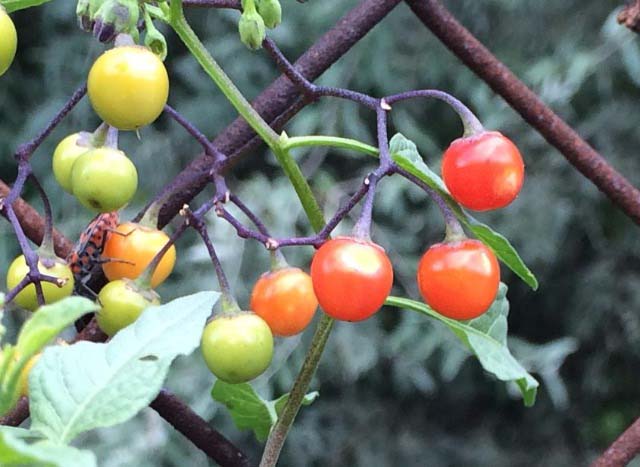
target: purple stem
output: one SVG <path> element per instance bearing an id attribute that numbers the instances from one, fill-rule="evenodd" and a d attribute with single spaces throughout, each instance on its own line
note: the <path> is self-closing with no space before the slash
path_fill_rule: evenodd
<path id="1" fill-rule="evenodd" d="M 13 208 L 12 204 L 20 194 L 28 177 L 31 173 L 31 169 L 28 163 L 28 157 L 19 160 L 18 173 L 15 183 L 8 196 L 2 201 L 5 205 L 5 214 L 12 226 L 29 270 L 27 277 L 35 286 L 37 298 L 40 305 L 44 304 L 44 297 L 40 281 L 43 277 L 38 269 L 38 257 L 36 253 L 30 246 Z M 10 292 L 6 301 L 10 301 L 17 293 L 12 294 Z"/>
<path id="2" fill-rule="evenodd" d="M 359 92 L 346 89 L 323 86 L 316 86 L 316 96 L 326 96 L 335 97 L 352 101 L 359 104 L 370 108 L 371 109 L 376 109 L 378 105 L 378 100 L 368 95 Z"/>
<path id="3" fill-rule="evenodd" d="M 464 236 L 464 231 L 460 223 L 454 213 L 443 198 L 443 197 L 421 180 L 405 170 L 397 166 L 392 170 L 399 174 L 419 187 L 426 192 L 429 197 L 434 201 L 440 210 L 445 220 L 447 234 L 450 234 L 454 236 Z"/>
<path id="4" fill-rule="evenodd" d="M 237 206 L 249 219 L 256 227 L 260 233 L 264 235 L 269 236 L 268 230 L 264 224 L 251 209 L 235 195 L 231 194 L 229 198 L 231 202 Z"/>
<path id="5" fill-rule="evenodd" d="M 322 245 L 337 226 L 353 209 L 369 190 L 369 184 L 365 181 L 355 193 L 354 193 L 347 203 L 341 207 L 327 223 L 324 228 L 315 235 L 306 237 L 294 237 L 279 239 L 275 239 L 269 236 L 261 221 L 252 212 L 250 217 L 248 213 L 242 207 L 232 200 L 254 223 L 258 222 L 263 227 L 256 225 L 260 231 L 253 230 L 246 227 L 239 221 L 220 204 L 216 205 L 216 214 L 228 222 L 235 228 L 238 235 L 242 238 L 253 239 L 263 244 L 268 249 L 273 250 L 281 247 L 290 246 L 310 246 L 318 247 Z M 244 205 L 234 194 L 232 197 Z"/>
<path id="6" fill-rule="evenodd" d="M 217 159 L 217 161 L 223 161 L 226 157 L 223 153 L 218 150 L 203 133 L 198 130 L 195 126 L 176 110 L 169 105 L 165 105 L 164 110 L 167 114 L 187 130 L 202 146 L 206 154 Z"/>
<path id="7" fill-rule="evenodd" d="M 28 273 L 12 290 L 8 291 L 4 298 L 7 303 L 12 301 L 18 293 L 31 283 L 31 279 Z"/>
<path id="8" fill-rule="evenodd" d="M 188 223 L 182 223 L 170 237 L 169 239 L 158 252 L 147 266 L 145 269 L 147 271 L 149 284 L 151 283 L 151 279 L 155 270 L 162 259 L 167 252 L 175 243 L 188 228 Z"/>
<path id="9" fill-rule="evenodd" d="M 32 175 L 29 159 L 33 153 L 85 95 L 87 91 L 86 83 L 74 92 L 70 98 L 51 120 L 43 130 L 32 140 L 19 146 L 16 152 L 15 157 L 18 162 L 18 172 L 15 183 L 7 196 L 3 201 L 5 208 L 5 214 L 12 226 L 30 272 L 24 278 L 29 280 L 23 285 L 24 280 L 13 290 L 8 293 L 6 300 L 8 301 L 14 298 L 16 294 L 30 282 L 35 285 L 37 300 L 40 305 L 44 305 L 44 298 L 41 281 L 51 282 L 59 285 L 59 279 L 54 277 L 42 274 L 38 269 L 38 255 L 30 246 L 13 208 L 13 204 L 21 194 L 28 177 Z M 46 218 L 45 223 L 45 230 L 42 245 L 52 245 L 52 219 L 50 206 L 45 193 L 36 178 L 32 177 L 36 187 L 43 199 Z"/>
<path id="10" fill-rule="evenodd" d="M 223 269 L 207 230 L 206 225 L 202 218 L 214 204 L 210 201 L 205 204 L 195 212 L 193 212 L 188 209 L 184 209 L 185 214 L 189 222 L 192 226 L 200 235 L 209 253 L 217 275 L 221 291 L 226 299 L 235 303 L 231 290 L 229 282 Z"/>
<path id="11" fill-rule="evenodd" d="M 370 240 L 370 234 L 373 210 L 373 205 L 378 181 L 378 177 L 373 173 L 365 179 L 364 185 L 366 188 L 367 195 L 359 218 L 353 229 L 353 235 L 357 238 L 366 240 Z"/>
<path id="12" fill-rule="evenodd" d="M 15 156 L 17 160 L 25 160 L 29 158 L 37 148 L 41 145 L 44 140 L 60 123 L 85 95 L 87 91 L 87 86 L 84 84 L 74 92 L 70 98 L 41 132 L 41 133 L 32 140 L 19 146 L 16 152 Z"/>
<path id="13" fill-rule="evenodd" d="M 107 130 L 106 137 L 104 143 L 105 146 L 114 149 L 118 149 L 118 143 L 119 131 L 117 128 L 107 125 Z"/>
<path id="14" fill-rule="evenodd" d="M 306 96 L 314 99 L 323 96 L 328 96 L 340 98 L 352 101 L 370 108 L 375 109 L 378 105 L 378 101 L 372 97 L 362 93 L 345 89 L 325 86 L 317 86 L 309 81 L 293 66 L 270 38 L 266 38 L 263 42 L 263 46 L 272 57 L 276 63 L 281 72 L 291 80 L 299 89 Z"/>
<path id="15" fill-rule="evenodd" d="M 443 101 L 453 108 L 462 120 L 465 130 L 465 136 L 469 136 L 475 134 L 485 131 L 483 126 L 479 120 L 471 110 L 460 101 L 451 95 L 443 91 L 430 89 L 423 90 L 414 90 L 401 93 L 386 97 L 382 100 L 391 106 L 395 103 L 411 99 L 420 98 L 434 98 Z"/>
<path id="16" fill-rule="evenodd" d="M 389 148 L 389 144 L 387 124 L 388 124 L 387 115 L 388 109 L 385 109 L 384 100 L 381 100 L 378 107 L 376 108 L 377 136 L 378 146 L 380 153 L 380 165 L 381 171 L 386 172 L 393 165 L 391 159 Z"/>
<path id="17" fill-rule="evenodd" d="M 303 74 L 298 71 L 287 59 L 272 39 L 267 36 L 263 42 L 263 47 L 271 56 L 275 62 L 279 70 L 296 85 L 303 94 L 311 98 L 315 97 L 317 86 L 305 78 Z"/>
<path id="18" fill-rule="evenodd" d="M 45 220 L 43 238 L 40 247 L 41 251 L 48 253 L 54 254 L 53 229 L 53 219 L 51 205 L 48 197 L 45 191 L 35 175 L 30 174 L 29 178 L 40 195 L 43 203 L 44 215 Z M 50 261 L 50 258 L 42 258 L 42 262 L 47 266 L 51 266 L 46 262 Z"/>
<path id="19" fill-rule="evenodd" d="M 238 236 L 247 239 L 251 238 L 261 243 L 268 248 L 275 241 L 267 234 L 253 230 L 246 227 L 228 211 L 224 207 L 221 203 L 216 206 L 215 212 L 217 216 L 225 220 L 235 228 Z"/>
<path id="20" fill-rule="evenodd" d="M 225 177 L 216 171 L 212 171 L 212 177 L 216 192 L 214 200 L 217 202 L 225 203 L 229 201 L 231 195 L 227 185 Z"/>

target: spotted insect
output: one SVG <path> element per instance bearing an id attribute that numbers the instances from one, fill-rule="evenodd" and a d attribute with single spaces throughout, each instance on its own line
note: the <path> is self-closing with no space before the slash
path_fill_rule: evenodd
<path id="1" fill-rule="evenodd" d="M 93 219 L 81 234 L 79 240 L 67 258 L 67 261 L 73 273 L 76 284 L 76 292 L 82 295 L 87 283 L 96 267 L 104 262 L 102 255 L 107 240 L 112 231 L 116 230 L 119 220 L 119 215 L 117 211 L 100 214 Z"/>

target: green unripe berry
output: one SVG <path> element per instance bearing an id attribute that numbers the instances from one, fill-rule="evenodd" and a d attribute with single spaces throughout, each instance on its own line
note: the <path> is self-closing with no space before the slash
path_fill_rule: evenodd
<path id="1" fill-rule="evenodd" d="M 132 281 L 125 279 L 110 282 L 102 288 L 98 296 L 98 300 L 101 306 L 101 308 L 96 317 L 99 326 L 107 335 L 111 336 L 115 335 L 118 331 L 128 326 L 137 320 L 144 310 L 151 306 L 159 305 L 160 301 L 159 297 L 154 291 L 141 289 Z"/>
<path id="2" fill-rule="evenodd" d="M 14 60 L 17 48 L 17 33 L 14 24 L 2 5 L 0 5 L 0 36 L 3 40 L 0 40 L 0 77 L 7 71 Z"/>
<path id="3" fill-rule="evenodd" d="M 83 132 L 70 135 L 63 139 L 57 146 L 53 154 L 52 165 L 54 176 L 63 189 L 69 193 L 72 193 L 71 180 L 71 173 L 73 165 L 80 155 L 91 149 L 89 141 L 91 135 Z"/>
<path id="4" fill-rule="evenodd" d="M 273 336 L 268 324 L 261 318 L 252 312 L 241 312 L 236 314 L 219 316 L 208 323 L 203 332 L 201 343 L 201 350 L 206 363 L 211 372 L 219 379 L 231 384 L 236 384 L 250 381 L 264 372 L 270 364 L 273 356 Z"/>
<path id="5" fill-rule="evenodd" d="M 101 147 L 86 152 L 79 157 L 73 165 L 71 173 L 71 184 L 74 194 L 85 207 L 101 212 L 109 212 L 121 209 L 129 202 L 136 192 L 138 180 L 136 168 L 123 152 L 109 147 Z"/>

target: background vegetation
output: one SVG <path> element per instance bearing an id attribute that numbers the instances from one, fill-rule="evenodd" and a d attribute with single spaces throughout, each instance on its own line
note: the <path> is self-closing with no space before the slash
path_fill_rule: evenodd
<path id="1" fill-rule="evenodd" d="M 553 149 L 431 36 L 403 4 L 324 76 L 321 81 L 381 95 L 413 88 L 440 88 L 453 93 L 476 110 L 486 126 L 505 132 L 521 147 L 528 169 L 523 195 L 508 209 L 481 217 L 509 237 L 542 283 L 536 294 L 508 274 L 504 278 L 509 286 L 511 347 L 543 383 L 536 406 L 525 409 L 515 392 L 487 376 L 441 327 L 420 316 L 389 309 L 360 325 L 338 323 L 313 386 L 322 396 L 311 408 L 304 408 L 286 445 L 282 465 L 362 466 L 411 465 L 584 465 L 640 413 L 637 395 L 640 349 L 640 242 L 636 226 L 617 211 Z M 637 37 L 615 23 L 615 10 L 620 1 L 464 0 L 446 2 L 463 23 L 637 186 L 640 182 L 639 134 L 637 120 L 640 91 L 640 50 Z M 17 61 L 0 86 L 0 177 L 12 181 L 16 170 L 10 155 L 18 144 L 32 136 L 85 78 L 88 68 L 103 47 L 74 25 L 75 1 L 59 1 L 14 15 L 21 39 Z M 417 260 L 425 247 L 443 237 L 443 221 L 421 193 L 398 178 L 383 183 L 375 212 L 374 239 L 387 247 L 396 267 L 396 291 L 417 298 L 414 276 Z M 98 431 L 81 439 L 84 445 L 96 450 L 101 466 L 207 466 L 209 461 L 148 408 L 126 425 Z M 156 125 L 121 140 L 141 173 L 141 188 L 126 214 L 132 215 L 199 152 L 197 144 L 172 122 L 162 117 Z M 278 234 L 308 231 L 294 194 L 268 153 L 254 153 L 235 169 L 230 183 Z M 264 53 L 251 53 L 240 44 L 235 28 L 238 13 L 200 10 L 189 18 L 212 52 L 248 97 L 256 96 L 278 73 Z M 170 36 L 171 103 L 212 137 L 234 119 L 236 114 L 175 39 Z M 249 434 L 237 431 L 226 413 L 209 398 L 212 379 L 198 354 L 178 362 L 170 374 L 169 387 L 255 458 L 262 449 Z M 443 148 L 462 131 L 455 114 L 441 104 L 417 102 L 395 110 L 393 125 L 417 143 L 430 164 L 437 168 Z M 56 226 L 73 239 L 92 216 L 58 186 L 50 174 L 51 153 L 57 141 L 72 131 L 93 129 L 99 123 L 85 101 L 34 157 L 34 168 L 53 198 Z M 293 60 L 357 2 L 312 0 L 305 4 L 284 0 L 285 22 L 272 36 Z M 330 151 L 319 150 L 299 155 L 313 187 L 330 213 L 362 179 L 370 162 Z M 286 130 L 291 134 L 327 133 L 374 141 L 372 116 L 343 101 L 325 100 L 304 110 Z M 227 226 L 211 217 L 211 231 L 241 302 L 246 304 L 250 287 L 268 264 L 268 256 L 259 246 L 239 241 Z M 187 292 L 217 287 L 210 261 L 192 233 L 179 242 L 180 260 L 174 276 L 159 291 L 166 301 Z M 288 390 L 304 354 L 306 336 L 279 342 L 275 366 L 255 383 L 264 396 Z M 6 222 L 0 223 L 0 272 L 19 249 Z M 313 251 L 294 249 L 287 255 L 291 263 L 306 265 Z M 6 319 L 13 330 L 25 317 L 11 312 Z"/>

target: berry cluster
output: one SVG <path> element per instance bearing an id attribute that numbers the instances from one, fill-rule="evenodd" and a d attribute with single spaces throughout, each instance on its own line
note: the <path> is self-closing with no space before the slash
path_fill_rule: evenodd
<path id="1" fill-rule="evenodd" d="M 53 154 L 53 173 L 60 185 L 86 207 L 103 213 L 92 223 L 66 262 L 40 249 L 38 268 L 45 277 L 41 285 L 33 280 L 24 256 L 17 257 L 8 270 L 7 289 L 15 292 L 11 298 L 21 307 L 35 311 L 41 303 L 51 303 L 69 295 L 99 267 L 110 282 L 96 294 L 101 309 L 97 316 L 98 325 L 110 336 L 133 322 L 147 308 L 160 302 L 154 290 L 169 276 L 176 262 L 175 240 L 154 227 L 158 216 L 146 215 L 141 223 L 128 222 L 117 224 L 117 212 L 133 198 L 137 185 L 137 172 L 131 160 L 117 147 L 118 131 L 137 130 L 154 122 L 165 109 L 187 126 L 183 118 L 166 106 L 169 93 L 169 77 L 161 59 L 146 47 L 133 44 L 130 36 L 118 36 L 115 47 L 102 54 L 91 67 L 86 91 L 94 110 L 104 122 L 94 133 L 79 132 L 62 139 Z M 386 140 L 380 146 L 381 167 L 369 176 L 349 209 L 342 209 L 317 237 L 273 240 L 253 215 L 260 232 L 248 231 L 243 235 L 264 241 L 274 257 L 273 270 L 262 275 L 251 295 L 251 312 L 241 311 L 222 276 L 220 281 L 226 297 L 221 311 L 203 331 L 202 350 L 208 366 L 218 378 L 234 383 L 251 380 L 267 368 L 273 355 L 273 335 L 285 337 L 300 333 L 310 324 L 318 306 L 333 319 L 353 322 L 368 319 L 382 307 L 393 286 L 393 267 L 384 249 L 370 240 L 371 211 L 376 184 L 382 177 L 401 171 L 391 160 Z M 417 273 L 418 288 L 427 304 L 449 318 L 469 320 L 487 311 L 497 294 L 501 274 L 495 254 L 480 241 L 467 238 L 457 220 L 444 209 L 448 231 L 444 242 L 431 246 L 421 259 Z M 467 131 L 464 137 L 453 142 L 445 152 L 442 163 L 443 181 L 454 200 L 473 211 L 501 208 L 514 201 L 522 186 L 525 166 L 515 145 L 500 133 L 485 131 L 468 110 L 452 98 L 447 99 L 462 116 Z M 236 226 L 241 235 L 246 230 L 224 207 L 228 193 L 217 172 L 218 196 L 197 214 L 185 209 L 185 215 L 209 243 L 201 216 L 213 206 L 218 214 Z M 299 268 L 288 266 L 279 247 L 306 244 L 317 246 L 309 275 Z M 353 236 L 328 239 L 329 232 L 363 196 L 367 199 Z M 392 97 L 382 101 L 382 107 L 400 99 Z M 373 99 L 354 96 L 366 105 Z M 251 214 L 247 207 L 236 198 L 236 203 Z M 104 223 L 115 216 L 116 224 Z M 42 287 L 41 301 L 36 289 Z M 211 244 L 212 258 L 217 261 Z M 219 276 L 224 275 L 217 264 Z"/>
<path id="2" fill-rule="evenodd" d="M 309 98 L 334 97 L 353 101 L 376 113 L 377 121 L 377 148 L 346 138 L 277 135 L 248 104 L 215 63 L 185 22 L 180 1 L 155 5 L 144 2 L 127 2 L 131 10 L 127 21 L 113 22 L 106 6 L 95 9 L 95 3 L 79 1 L 78 10 L 82 27 L 93 31 L 102 41 L 115 40 L 114 47 L 102 54 L 91 67 L 86 86 L 81 87 L 40 136 L 17 150 L 18 176 L 4 207 L 24 253 L 13 261 L 7 273 L 7 301 L 31 311 L 75 293 L 95 298 L 100 308 L 96 315 L 97 324 L 110 338 L 161 302 L 155 289 L 169 277 L 177 260 L 175 243 L 189 227 L 199 234 L 214 266 L 222 294 L 221 304 L 202 331 L 201 350 L 208 368 L 219 379 L 232 384 L 250 381 L 267 370 L 273 357 L 274 338 L 298 335 L 311 324 L 319 305 L 328 320 L 356 322 L 368 319 L 383 307 L 391 292 L 394 280 L 393 266 L 383 247 L 371 241 L 371 225 L 376 191 L 382 180 L 396 174 L 422 187 L 441 209 L 445 222 L 445 240 L 428 248 L 417 267 L 417 285 L 426 303 L 439 314 L 455 320 L 469 320 L 486 313 L 496 298 L 500 282 L 500 267 L 492 246 L 467 237 L 458 217 L 466 215 L 461 207 L 480 212 L 505 207 L 517 197 L 523 185 L 524 165 L 517 147 L 501 133 L 485 130 L 468 108 L 447 93 L 435 90 L 413 91 L 378 99 L 352 90 L 314 85 L 292 66 L 268 37 L 254 37 L 255 21 L 273 27 L 281 20 L 278 0 L 244 1 L 239 34 L 253 48 L 262 45 L 289 79 Z M 164 20 L 171 25 L 210 74 L 244 117 L 269 146 L 291 180 L 317 233 L 310 236 L 275 239 L 257 216 L 228 188 L 224 174 L 233 157 L 222 153 L 203 134 L 168 104 L 169 78 L 163 62 L 164 54 L 150 45 L 160 39 L 152 19 Z M 176 192 L 162 192 L 136 220 L 122 222 L 118 212 L 135 197 L 138 178 L 134 163 L 118 148 L 118 131 L 138 131 L 152 123 L 163 113 L 178 122 L 201 144 L 213 167 L 206 176 L 215 193 L 195 211 L 185 204 L 180 213 L 184 221 L 171 236 L 158 229 L 159 208 Z M 389 114 L 393 105 L 406 100 L 425 97 L 442 100 L 460 115 L 466 132 L 445 151 L 442 162 L 443 186 L 436 190 L 398 163 L 387 132 Z M 29 159 L 42 141 L 86 94 L 103 123 L 92 133 L 81 131 L 63 138 L 52 157 L 53 173 L 61 188 L 74 195 L 83 206 L 97 213 L 66 260 L 54 255 L 51 212 L 48 199 L 31 170 Z M 328 144 L 378 156 L 378 164 L 344 206 L 325 222 L 308 185 L 288 153 L 294 148 Z M 233 226 L 240 237 L 260 241 L 271 254 L 272 266 L 254 285 L 248 311 L 237 304 L 208 233 L 205 216 L 211 211 Z M 41 247 L 32 251 L 11 206 L 28 179 L 35 185 L 43 200 L 47 222 Z M 0 9 L 0 75 L 8 68 L 15 53 L 15 29 L 6 13 Z M 308 275 L 302 268 L 288 265 L 281 249 L 294 246 L 316 247 Z M 350 235 L 331 237 L 332 232 L 362 200 L 362 210 Z M 234 204 L 255 227 L 247 227 L 226 208 Z M 104 275 L 108 282 L 100 290 L 90 288 L 96 275 Z M 139 29 L 146 31 L 144 45 L 137 45 Z M 136 19 L 144 16 L 144 28 Z"/>

